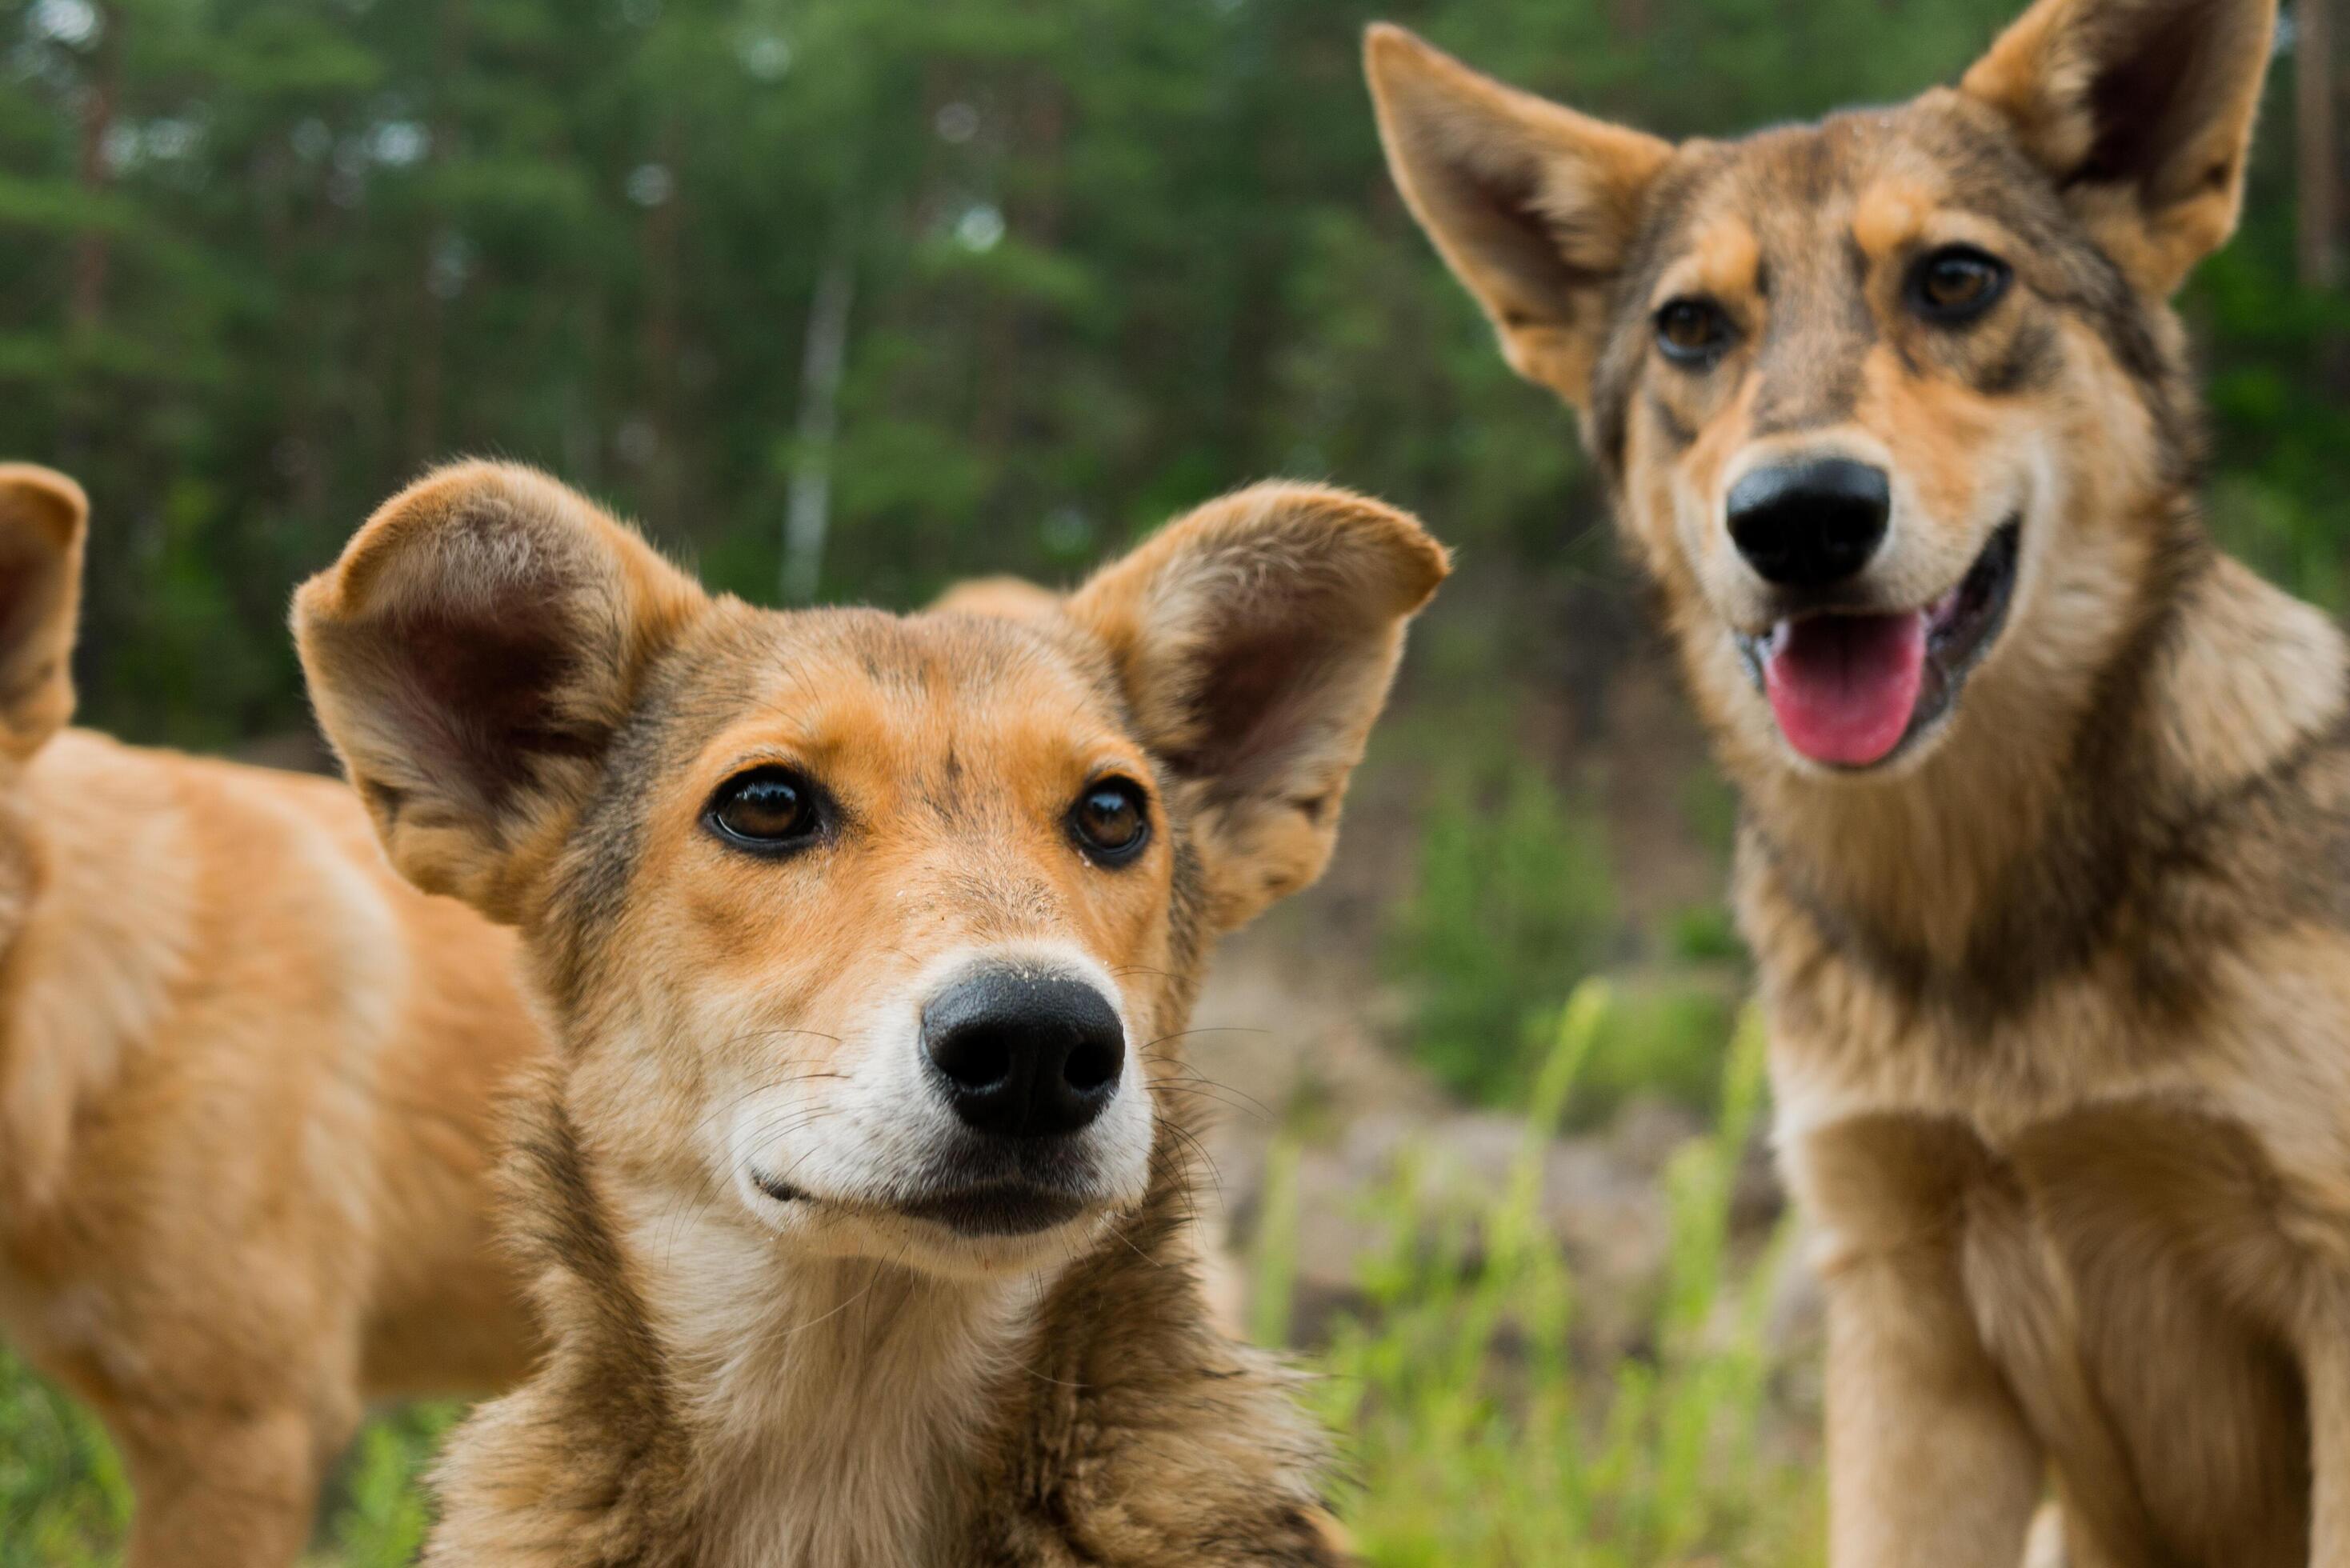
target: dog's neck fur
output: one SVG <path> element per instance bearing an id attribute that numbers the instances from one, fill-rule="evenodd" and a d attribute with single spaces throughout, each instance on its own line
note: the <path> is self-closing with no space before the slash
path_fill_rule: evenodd
<path id="1" fill-rule="evenodd" d="M 2128 870 L 2159 858 L 2176 836 L 2199 829 L 2238 792 L 2290 768 L 2343 722 L 2345 639 L 2326 618 L 2214 551 L 2183 507 L 2144 549 L 2091 566 L 2129 582 L 2130 593 L 2103 599 L 2140 606 L 2136 621 L 2061 628 L 2054 636 L 2096 639 L 2101 654 L 2080 659 L 2072 649 L 2033 646 L 2048 628 L 2020 618 L 2007 627 L 2004 658 L 2037 665 L 2031 679 L 2010 683 L 2033 694 L 2029 700 L 1986 678 L 1967 691 L 1959 731 L 1915 772 L 1890 781 L 1825 780 L 1801 774 L 1775 759 L 1729 756 L 1746 812 L 1741 877 L 1768 883 L 1829 931 L 1832 946 L 1872 949 L 1879 968 L 1918 978 L 1960 975 L 2001 956 L 2014 931 L 2059 932 L 2107 919 Z M 2067 613 L 2043 585 L 2043 621 Z M 2239 715 L 2225 730 L 2197 722 L 2213 712 Z M 2123 809 L 2123 802 L 2150 803 L 2151 814 Z"/>
<path id="2" fill-rule="evenodd" d="M 767 1232 L 706 1202 L 681 1218 L 674 1196 L 629 1205 L 623 1246 L 643 1273 L 647 1306 L 671 1376 L 682 1430 L 697 1453 L 695 1470 L 708 1478 L 706 1562 L 712 1566 L 926 1561 L 951 1521 L 941 1516 L 981 1431 L 990 1386 L 1014 1358 L 1058 1268 L 989 1281 L 944 1281 L 878 1260 L 784 1256 Z"/>
<path id="3" fill-rule="evenodd" d="M 1314 1488 L 1325 1454 L 1276 1368 L 1213 1333 L 1191 1271 L 1187 1127 L 1165 1107 L 1143 1206 L 1057 1268 L 979 1284 L 934 1281 L 882 1262 L 802 1260 L 715 1210 L 727 1196 L 624 1176 L 593 1159 L 554 1082 L 521 1101 L 509 1178 L 520 1241 L 539 1265 L 539 1298 L 554 1345 L 532 1384 L 484 1409 L 452 1438 L 441 1475 L 444 1513 L 425 1561 L 554 1568 L 588 1561 L 648 1568 L 770 1568 L 1103 1560 L 1143 1565 L 1332 1562 L 1315 1521 Z"/>

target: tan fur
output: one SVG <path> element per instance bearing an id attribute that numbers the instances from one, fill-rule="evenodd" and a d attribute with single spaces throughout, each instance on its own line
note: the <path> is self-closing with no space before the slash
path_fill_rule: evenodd
<path id="1" fill-rule="evenodd" d="M 1014 576 L 995 576 L 959 582 L 931 607 L 934 612 L 972 614 L 1047 624 L 1060 614 L 1063 596 Z"/>
<path id="2" fill-rule="evenodd" d="M 1828 1289 L 1831 1560 L 1840 1567 L 2010 1568 L 2023 1558 L 2085 1568 L 2350 1568 L 2350 649 L 2334 625 L 2212 552 L 2193 514 L 2195 422 L 2170 292 L 2232 226 L 2274 10 L 2263 0 L 2042 0 L 1962 81 L 1903 106 L 1672 151 L 1627 218 L 1619 196 L 1575 213 L 1632 260 L 1587 286 L 1620 303 L 1573 354 L 1595 368 L 1575 400 L 1637 556 L 1657 581 L 1689 682 L 1745 802 L 1737 896 L 1770 1016 L 1783 1166 L 1820 1229 Z M 1727 539 L 1723 496 L 1757 462 L 1811 453 L 1850 457 L 1890 472 L 1894 527 L 1860 581 L 1884 614 L 1926 604 L 1971 573 L 2005 519 L 2021 527 L 2007 618 L 1945 712 L 1878 767 L 1846 774 L 1804 760 L 1783 739 L 1736 646 L 1781 614 Z M 1492 300 L 1485 270 L 1455 255 L 1525 203 L 1484 172 L 1517 159 L 1589 161 L 1621 139 L 1566 147 L 1487 113 L 1499 90 L 1393 32 L 1374 35 L 1369 62 L 1399 180 L 1468 286 Z M 2008 262 L 2015 286 L 1964 329 L 1930 326 L 1906 303 L 1909 258 L 1955 242 Z M 1647 316 L 1702 287 L 1731 325 L 1720 358 L 1698 369 L 1661 363 Z M 1768 287 L 1720 263 L 1731 222 L 1753 228 Z M 1415 119 L 1507 141 L 1471 153 Z M 2052 1489 L 2064 1522 L 2033 1521 Z"/>
<path id="3" fill-rule="evenodd" d="M 2179 84 L 2172 118 L 2187 130 L 2176 145 L 2163 149 L 2160 180 L 2133 193 L 2089 183 L 2075 199 L 2085 225 L 2143 293 L 2166 296 L 2232 232 L 2241 208 L 2252 124 L 2273 30 L 2274 6 L 2264 5 L 2214 5 L 2185 24 L 2196 28 L 2192 66 Z M 2047 166 L 2070 169 L 2095 156 L 2098 130 L 2093 110 L 2097 72 L 2117 36 L 2144 26 L 2179 26 L 2175 0 L 2071 0 L 2035 6 L 1964 78 L 1961 90 L 2009 116 L 2024 147 Z"/>
<path id="4" fill-rule="evenodd" d="M 1381 135 L 1407 201 L 1493 321 L 1510 362 L 1521 374 L 1575 400 L 1587 389 L 1597 318 L 1605 309 L 1604 289 L 1593 285 L 1623 264 L 1618 240 L 1627 233 L 1644 187 L 1671 154 L 1668 143 L 1505 88 L 1431 50 L 1400 29 L 1380 26 L 1367 36 Z M 1420 171 L 1467 164 L 1476 169 L 1473 182 L 1422 177 Z M 1617 221 L 1595 224 L 1561 223 L 1596 208 Z M 1508 192 L 1503 202 L 1481 199 L 1482 190 Z"/>
<path id="5" fill-rule="evenodd" d="M 994 582 L 907 619 L 865 611 L 767 612 L 703 595 L 591 504 L 528 471 L 481 463 L 446 471 L 388 504 L 296 603 L 296 633 L 319 708 L 400 865 L 520 924 L 539 986 L 561 1024 L 566 1060 L 534 1093 L 510 1175 L 515 1215 L 555 1340 L 542 1374 L 457 1433 L 440 1472 L 443 1513 L 428 1561 L 508 1568 L 904 1564 L 1310 1563 L 1332 1561 L 1314 1496 L 1323 1454 L 1276 1366 L 1214 1333 L 1194 1274 L 1188 1196 L 1201 1094 L 1181 1068 L 1182 1027 L 1212 938 L 1318 874 L 1333 843 L 1343 790 L 1399 656 L 1403 625 L 1444 575 L 1444 556 L 1408 517 L 1336 490 L 1266 485 L 1201 508 L 1066 598 Z M 1019 964 L 1080 979 L 1117 1002 L 1133 1069 L 1071 1157 L 1088 1163 L 1076 1217 L 1028 1236 L 983 1236 L 909 1212 L 972 1147 L 917 1063 L 920 1022 L 939 986 L 974 965 Z M 745 771 L 788 766 L 824 807 L 822 834 L 775 855 L 728 843 L 704 814 Z M 1153 834 L 1131 863 L 1103 863 L 1072 839 L 1073 804 L 1109 777 L 1146 792 Z"/>
<path id="6" fill-rule="evenodd" d="M 1937 204 L 1932 188 L 1921 182 L 1897 175 L 1881 178 L 1861 193 L 1856 203 L 1851 226 L 1854 240 L 1872 261 L 1881 262 L 1897 255 L 1928 232 Z M 1742 288 L 1752 286 L 1750 278 L 1734 286 Z"/>
<path id="7" fill-rule="evenodd" d="M 128 747 L 85 731 L 57 732 L 72 708 L 68 676 L 86 504 L 68 480 L 22 465 L 0 469 L 0 1326 L 25 1357 L 91 1405 L 120 1447 L 137 1498 L 131 1568 L 290 1566 L 309 1537 L 318 1484 L 370 1398 L 494 1389 L 520 1375 L 530 1345 L 520 1281 L 493 1246 L 486 1220 L 492 1101 L 503 1077 L 540 1048 L 510 970 L 512 940 L 456 903 L 421 897 L 384 867 L 355 800 L 332 783 Z"/>

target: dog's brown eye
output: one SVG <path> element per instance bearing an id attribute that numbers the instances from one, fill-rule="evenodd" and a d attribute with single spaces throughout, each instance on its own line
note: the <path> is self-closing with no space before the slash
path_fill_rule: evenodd
<path id="1" fill-rule="evenodd" d="M 1148 806 L 1140 786 L 1126 779 L 1109 779 L 1091 784 L 1072 808 L 1069 826 L 1080 846 L 1098 861 L 1116 865 L 1134 857 L 1148 841 L 1149 824 Z"/>
<path id="2" fill-rule="evenodd" d="M 820 825 L 816 792 L 806 780 L 787 769 L 768 766 L 740 774 L 722 785 L 706 811 L 705 820 L 721 837 L 742 847 L 768 853 L 795 846 L 813 837 Z"/>
<path id="3" fill-rule="evenodd" d="M 1654 323 L 1659 346 L 1668 358 L 1683 364 L 1702 364 L 1712 360 L 1729 343 L 1731 328 L 1724 312 L 1711 301 L 1694 298 L 1670 300 L 1655 313 Z"/>
<path id="4" fill-rule="evenodd" d="M 1971 246 L 1948 246 L 1927 254 L 1911 274 L 1910 292 L 1915 308 L 1929 319 L 1945 324 L 1960 324 L 1981 316 L 2005 293 L 2011 275 L 2009 268 L 1995 258 Z"/>

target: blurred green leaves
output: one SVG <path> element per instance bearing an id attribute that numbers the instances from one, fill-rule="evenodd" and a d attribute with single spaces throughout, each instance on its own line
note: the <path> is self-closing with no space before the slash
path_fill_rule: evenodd
<path id="1" fill-rule="evenodd" d="M 775 579 L 785 498 L 796 469 L 829 461 L 835 512 L 821 582 L 827 596 L 911 605 L 959 574 L 1014 569 L 1058 579 L 1184 505 L 1268 472 L 1335 478 L 1421 510 L 1477 573 L 1543 582 L 1586 567 L 1565 545 L 1598 509 L 1567 415 L 1514 379 L 1387 185 L 1358 71 L 1360 26 L 1391 15 L 1511 80 L 1672 132 L 1715 131 L 1904 93 L 1950 75 L 2012 8 L 2003 0 L 0 0 L 0 451 L 76 470 L 99 506 L 82 682 L 89 718 L 143 736 L 220 734 L 302 722 L 282 629 L 284 597 L 389 492 L 434 458 L 484 452 L 539 462 L 636 513 L 731 587 L 764 597 Z M 2222 531 L 2264 567 L 2337 603 L 2350 496 L 2343 378 L 2344 304 L 2293 289 L 2282 137 L 2269 137 L 2257 167 L 2246 234 L 2197 282 L 2188 309 L 2212 349 Z M 792 441 L 810 305 L 832 234 L 846 221 L 856 233 L 856 290 L 837 444 L 817 453 Z M 197 640 L 235 679 L 156 684 Z"/>

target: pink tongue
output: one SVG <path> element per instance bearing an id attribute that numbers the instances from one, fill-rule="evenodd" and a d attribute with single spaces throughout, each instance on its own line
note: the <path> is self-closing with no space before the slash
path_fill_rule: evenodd
<path id="1" fill-rule="evenodd" d="M 1874 764 L 1894 750 L 1908 728 L 1922 685 L 1927 619 L 1921 611 L 1895 616 L 1811 616 L 1781 628 L 1764 667 L 1764 688 L 1783 734 L 1797 751 L 1820 763 L 1853 766 Z"/>

